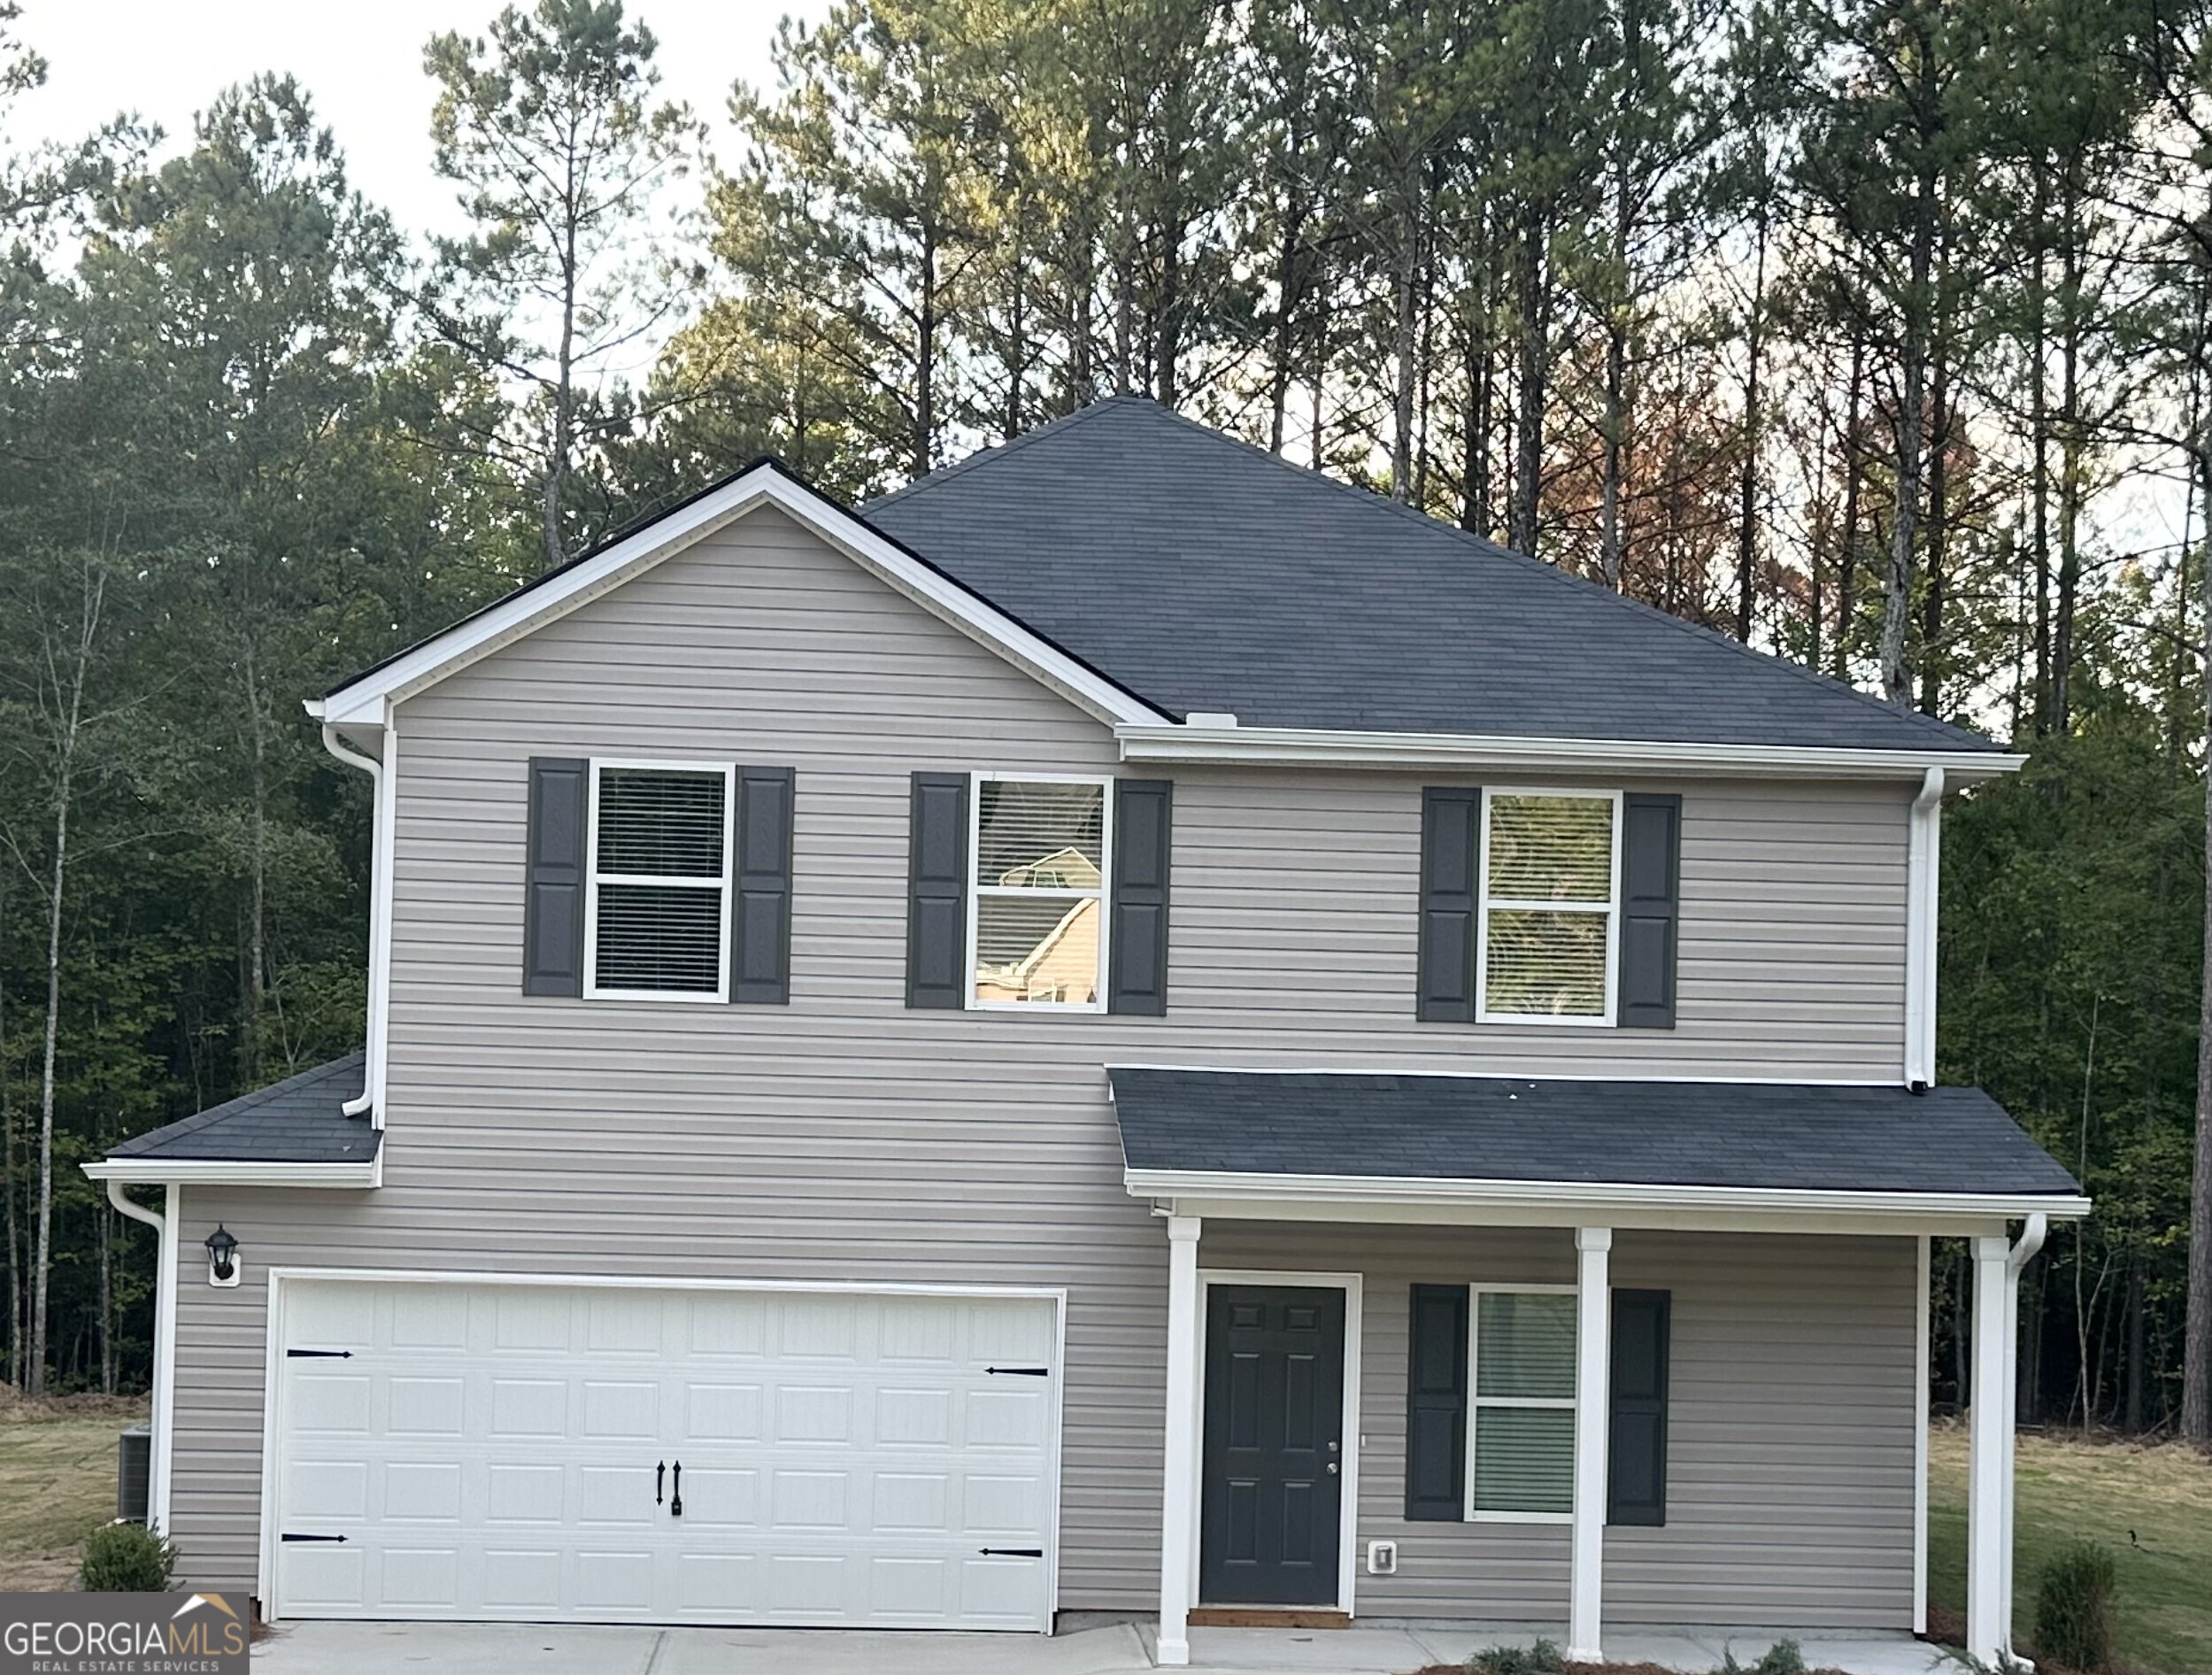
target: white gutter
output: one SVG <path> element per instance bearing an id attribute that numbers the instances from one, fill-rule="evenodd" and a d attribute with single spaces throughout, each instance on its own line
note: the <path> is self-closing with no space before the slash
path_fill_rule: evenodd
<path id="1" fill-rule="evenodd" d="M 1946 768 L 1931 765 L 1924 769 L 1921 789 L 1910 806 L 1908 822 L 1905 1027 L 1903 1081 L 1915 1089 L 1932 1086 L 1936 1079 L 1936 1004 L 1941 800 L 1946 783 Z"/>
<path id="2" fill-rule="evenodd" d="M 344 1102 L 341 1108 L 349 1118 L 369 1114 L 375 1127 L 383 1126 L 384 1067 L 389 1029 L 389 974 L 390 946 L 393 775 L 386 770 L 397 747 L 397 729 L 387 725 L 382 735 L 383 760 L 358 752 L 343 743 L 334 723 L 325 721 L 320 729 L 325 748 L 335 758 L 370 775 L 373 787 L 373 820 L 369 940 L 365 1035 L 364 1089 L 359 1095 Z M 309 714 L 320 715 L 321 705 L 311 702 Z"/>
<path id="3" fill-rule="evenodd" d="M 124 1193 L 122 1181 L 109 1179 L 106 1188 L 108 1200 L 121 1215 L 155 1228 L 158 1244 L 157 1288 L 154 1301 L 153 1362 L 147 1526 L 157 1533 L 167 1532 L 171 1496 L 179 1260 L 180 1190 L 174 1183 L 166 1186 L 165 1212 L 160 1215 L 139 1206 Z"/>
<path id="4" fill-rule="evenodd" d="M 1651 776 L 1697 775 L 1920 780 L 1931 768 L 1947 773 L 1957 785 L 2017 771 L 2027 760 L 2023 754 L 1964 750 L 1882 750 L 1253 727 L 1193 721 L 1179 725 L 1127 722 L 1114 728 L 1122 759 L 1132 761 L 1287 764 L 1376 768 L 1422 768 L 1464 770 L 1542 768 Z"/>
<path id="5" fill-rule="evenodd" d="M 89 1178 L 114 1185 L 210 1185 L 289 1187 L 351 1188 L 375 1186 L 382 1183 L 378 1157 L 347 1162 L 262 1162 L 150 1157 L 127 1157 L 85 1163 L 80 1169 Z"/>
<path id="6" fill-rule="evenodd" d="M 2076 1195 L 1730 1187 L 1622 1183 L 1552 1182 L 1305 1175 L 1129 1168 L 1124 1170 L 1125 1190 L 1133 1197 L 1364 1204 L 1538 1208 L 1568 1212 L 1658 1209 L 1893 1215 L 1897 1216 L 2078 1217 L 2089 1214 L 2091 1200 Z"/>

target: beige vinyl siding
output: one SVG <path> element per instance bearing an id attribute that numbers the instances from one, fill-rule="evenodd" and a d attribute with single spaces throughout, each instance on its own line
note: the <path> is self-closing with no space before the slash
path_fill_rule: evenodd
<path id="1" fill-rule="evenodd" d="M 1062 1606 L 1137 1609 L 1155 1599 L 1164 1241 L 1146 1210 L 1125 1197 L 1104 1067 L 1114 1061 L 1861 1080 L 1894 1078 L 1901 1058 L 1906 794 L 1888 786 L 1685 782 L 1679 1027 L 1671 1032 L 1422 1024 L 1413 1020 L 1421 780 L 1415 776 L 1221 768 L 1176 773 L 1169 1009 L 1165 1018 L 907 1010 L 903 1004 L 909 774 L 917 769 L 1114 772 L 1108 729 L 770 511 L 764 511 L 400 706 L 387 1185 L 374 1194 L 189 1194 L 231 1217 L 253 1266 L 238 1293 L 187 1292 L 176 1517 L 191 1576 L 235 1586 L 250 1547 L 260 1378 L 204 1375 L 207 1356 L 259 1356 L 254 1275 L 270 1261 L 424 1269 L 1033 1283 L 1069 1288 Z M 527 759 L 535 754 L 690 759 L 796 768 L 792 999 L 789 1007 L 525 998 L 520 992 Z"/>
<path id="2" fill-rule="evenodd" d="M 1910 1629 L 1915 1442 L 1915 1244 L 1906 1239 L 1684 1234 L 1624 1231 L 1615 1235 L 1612 1283 L 1672 1293 L 1668 1518 L 1665 1527 L 1607 1529 L 1604 1611 L 1609 1623 Z M 1362 1274 L 1359 1552 L 1376 1538 L 1400 1542 L 1399 1574 L 1356 1579 L 1361 1616 L 1558 1623 L 1566 1620 L 1569 1532 L 1562 1524 L 1407 1522 L 1403 1516 L 1408 1308 L 1413 1284 L 1572 1285 L 1576 1270 L 1571 1233 L 1562 1230 L 1413 1229 L 1209 1222 L 1200 1240 L 1201 1268 Z"/>

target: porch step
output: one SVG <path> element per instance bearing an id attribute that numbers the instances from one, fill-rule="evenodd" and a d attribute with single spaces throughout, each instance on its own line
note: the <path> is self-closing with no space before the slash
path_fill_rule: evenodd
<path id="1" fill-rule="evenodd" d="M 1285 1629 L 1350 1629 L 1352 1621 L 1348 1613 L 1330 1608 L 1204 1607 L 1194 1607 L 1188 1612 L 1188 1623 L 1191 1627 Z"/>

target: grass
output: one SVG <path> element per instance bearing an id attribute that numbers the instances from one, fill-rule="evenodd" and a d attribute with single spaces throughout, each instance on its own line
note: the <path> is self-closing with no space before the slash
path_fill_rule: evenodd
<path id="1" fill-rule="evenodd" d="M 2016 1459 L 2015 1641 L 2031 1655 L 2037 1586 L 2044 1563 L 2058 1547 L 2075 1537 L 2087 1537 L 2112 1548 L 2118 1565 L 2117 1652 L 2124 1665 L 2145 1675 L 2212 1675 L 2212 1460 L 2178 1445 L 2146 1446 L 2023 1434 Z M 1931 1607 L 1963 1611 L 1966 1547 L 1967 1435 L 1962 1425 L 1938 1424 L 1931 1430 L 1930 1596 Z"/>
<path id="2" fill-rule="evenodd" d="M 114 1514 L 117 1435 L 120 1429 L 144 1417 L 145 1403 L 96 1398 L 27 1401 L 0 1390 L 0 1591 L 49 1591 L 73 1587 L 84 1538 Z"/>

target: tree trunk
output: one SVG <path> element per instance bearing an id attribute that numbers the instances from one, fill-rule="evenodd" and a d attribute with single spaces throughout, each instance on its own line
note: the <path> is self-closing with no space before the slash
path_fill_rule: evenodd
<path id="1" fill-rule="evenodd" d="M 1489 537 L 1494 527 L 1491 514 L 1491 440 L 1494 371 L 1491 333 L 1490 289 L 1486 272 L 1473 301 L 1466 346 L 1468 397 L 1463 447 L 1463 474 L 1462 528 Z"/>
<path id="2" fill-rule="evenodd" d="M 1931 437 L 1928 453 L 1928 491 L 1925 581 L 1921 605 L 1922 649 L 1918 708 L 1931 717 L 1939 714 L 1941 695 L 1940 660 L 1938 655 L 1945 606 L 1947 529 L 1947 435 L 1950 422 L 1947 358 L 1939 347 L 1933 358 L 1931 399 Z"/>
<path id="3" fill-rule="evenodd" d="M 1756 493 L 1761 429 L 1761 386 L 1764 276 L 1769 239 L 1766 199 L 1762 193 L 1757 227 L 1753 282 L 1750 302 L 1747 337 L 1747 368 L 1745 392 L 1743 457 L 1738 495 L 1737 638 L 1747 644 L 1752 635 L 1756 596 L 1757 560 Z"/>
<path id="4" fill-rule="evenodd" d="M 1862 465 L 1861 436 L 1865 339 L 1863 326 L 1854 324 L 1844 443 L 1845 487 L 1837 587 L 1837 624 L 1833 645 L 1833 676 L 1840 681 L 1849 679 L 1848 661 L 1854 637 Z"/>
<path id="5" fill-rule="evenodd" d="M 2033 571 L 2035 581 L 2034 621 L 2035 687 L 2032 711 L 2034 731 L 2040 736 L 2051 730 L 2052 660 L 2050 607 L 2049 473 L 2048 468 L 2049 422 L 2046 361 L 2046 305 L 2044 277 L 2044 251 L 2039 246 L 2029 268 L 2030 323 L 2030 389 L 2031 439 L 2031 491 Z M 2036 170 L 2035 217 L 2039 228 L 2042 225 L 2044 197 L 2043 170 Z"/>
<path id="6" fill-rule="evenodd" d="M 915 352 L 915 398 L 909 462 L 910 475 L 916 480 L 927 475 L 931 467 L 936 422 L 935 401 L 936 339 L 938 331 L 935 225 L 925 223 L 921 243 Z"/>
<path id="7" fill-rule="evenodd" d="M 1514 478 L 1509 519 L 1508 545 L 1534 557 L 1538 550 L 1546 380 L 1545 363 L 1548 320 L 1547 227 L 1543 209 L 1533 202 L 1523 207 L 1517 250 L 1519 334 Z"/>
<path id="8" fill-rule="evenodd" d="M 66 876 L 70 791 L 68 768 L 64 765 L 56 787 L 54 849 L 49 879 L 45 1012 L 42 1056 L 40 1126 L 35 1185 L 30 1347 L 25 1388 L 33 1396 L 44 1394 L 48 1344 L 49 1287 L 51 1261 L 56 1074 L 60 1000 L 60 946 Z"/>
<path id="9" fill-rule="evenodd" d="M 99 1289 L 98 1308 L 102 1393 L 112 1396 L 116 1391 L 112 1244 L 114 1213 L 104 1201 L 95 1210 Z"/>
<path id="10" fill-rule="evenodd" d="M 6 1268 L 5 1383 L 19 1386 L 22 1374 L 22 1263 L 18 1208 L 19 1187 L 15 1123 L 10 1079 L 6 1074 L 5 984 L 0 981 L 0 1196 L 4 1196 L 4 1234 L 7 1247 Z M 6 945 L 6 871 L 0 868 L 0 947 Z"/>
<path id="11" fill-rule="evenodd" d="M 1420 260 L 1421 188 L 1418 158 L 1407 161 L 1399 185 L 1400 194 L 1399 235 L 1395 263 L 1393 307 L 1395 370 L 1391 453 L 1391 498 L 1402 504 L 1410 501 L 1414 414 L 1417 274 Z"/>
<path id="12" fill-rule="evenodd" d="M 2193 1158 L 2187 1254 L 2184 1383 L 2181 1417 L 2181 1435 L 2201 1447 L 2212 1447 L 2212 889 L 2207 890 L 2204 908 L 2204 976 L 2201 984 Z M 2200 566 L 2200 585 L 2203 588 L 2201 649 L 2208 705 L 2212 705 L 2212 557 Z M 2196 437 L 2197 466 L 2208 506 L 2212 506 L 2212 438 Z M 2205 816 L 2208 853 L 2212 854 L 2212 771 L 2205 775 Z"/>
<path id="13" fill-rule="evenodd" d="M 2081 257 L 2078 250 L 2077 192 L 2070 180 L 2064 191 L 2065 249 L 2062 254 L 2060 423 L 2059 562 L 2051 639 L 2051 728 L 2063 736 L 2070 727 L 2071 673 L 2080 573 L 2078 534 L 2083 493 L 2084 439 L 2079 392 Z"/>
<path id="14" fill-rule="evenodd" d="M 1924 22 L 1916 30 L 1921 68 L 1917 93 L 1920 140 L 1900 351 L 1900 397 L 1895 419 L 1895 494 L 1884 593 L 1880 657 L 1884 694 L 1899 709 L 1909 708 L 1914 695 L 1907 638 L 1914 581 L 1918 508 L 1923 485 L 1923 408 L 1929 334 L 1930 286 L 1934 254 L 1937 181 L 1932 151 L 1937 127 L 1934 48 Z"/>

